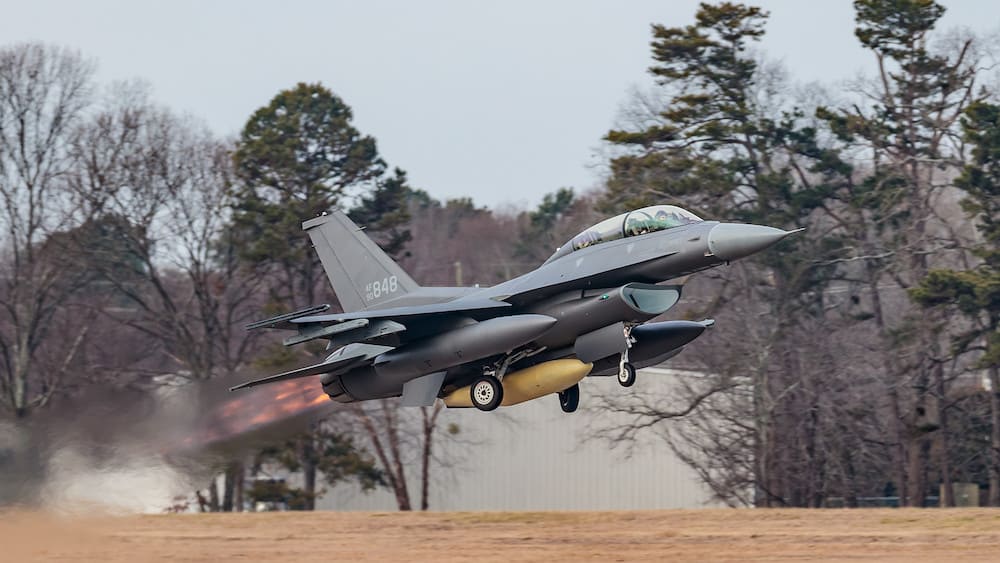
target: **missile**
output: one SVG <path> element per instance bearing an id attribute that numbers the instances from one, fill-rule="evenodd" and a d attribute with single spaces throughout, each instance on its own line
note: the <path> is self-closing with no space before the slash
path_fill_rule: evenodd
<path id="1" fill-rule="evenodd" d="M 511 406 L 549 394 L 562 391 L 581 381 L 590 371 L 594 365 L 574 358 L 568 358 L 545 362 L 505 375 L 502 380 L 503 394 L 502 406 Z M 449 407 L 473 407 L 469 385 L 454 391 L 444 398 L 445 405 Z"/>

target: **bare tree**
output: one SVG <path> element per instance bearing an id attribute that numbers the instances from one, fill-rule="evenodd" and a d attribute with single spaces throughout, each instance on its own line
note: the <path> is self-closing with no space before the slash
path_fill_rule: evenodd
<path id="1" fill-rule="evenodd" d="M 227 230 L 231 205 L 231 149 L 193 121 L 181 119 L 149 103 L 141 85 L 117 85 L 95 116 L 75 131 L 69 150 L 76 166 L 68 179 L 74 203 L 90 217 L 75 240 L 80 268 L 93 272 L 123 307 L 94 309 L 98 313 L 156 341 L 163 356 L 158 371 L 200 380 L 231 373 L 248 362 L 255 333 L 243 331 L 242 325 L 257 313 L 256 295 L 260 280 L 241 267 L 232 236 Z M 244 467 L 238 459 L 227 466 L 222 506 L 227 510 L 242 508 L 240 496 Z"/>
<path id="2" fill-rule="evenodd" d="M 82 237 L 81 260 L 126 299 L 128 306 L 117 313 L 104 311 L 126 325 L 156 339 L 183 374 L 197 380 L 230 373 L 246 360 L 253 333 L 243 332 L 241 324 L 256 313 L 254 299 L 259 281 L 242 270 L 226 228 L 229 216 L 231 164 L 229 148 L 197 124 L 177 118 L 147 102 L 142 91 L 133 86 L 119 86 L 104 109 L 74 135 L 71 153 L 79 167 L 70 179 L 75 203 L 90 215 L 89 236 Z"/>
<path id="3" fill-rule="evenodd" d="M 453 464 L 439 440 L 444 437 L 453 438 L 458 429 L 451 427 L 443 429 L 439 426 L 439 416 L 444 407 L 439 400 L 434 406 L 415 409 L 400 408 L 395 400 L 384 399 L 367 404 L 355 404 L 350 407 L 362 433 L 366 436 L 384 475 L 388 486 L 394 494 L 399 510 L 409 511 L 415 509 L 417 497 L 410 490 L 414 477 L 413 468 L 419 468 L 415 478 L 419 484 L 419 510 L 429 510 L 431 485 L 436 469 Z"/>
<path id="4" fill-rule="evenodd" d="M 856 84 L 853 101 L 817 109 L 815 118 L 806 124 L 806 111 L 782 103 L 782 84 L 765 64 L 735 55 L 754 76 L 733 83 L 740 97 L 736 115 L 704 116 L 727 91 L 699 92 L 721 82 L 671 79 L 701 77 L 726 57 L 689 64 L 706 50 L 688 50 L 687 33 L 710 45 L 712 36 L 699 27 L 719 13 L 761 14 L 755 8 L 730 4 L 702 5 L 697 25 L 656 36 L 671 48 L 653 51 L 670 105 L 657 96 L 642 97 L 629 109 L 630 130 L 610 132 L 609 140 L 633 145 L 612 162 L 607 205 L 638 204 L 650 197 L 675 199 L 742 220 L 789 220 L 809 230 L 790 247 L 728 270 L 713 289 L 718 298 L 701 309 L 720 320 L 714 336 L 735 352 L 700 356 L 697 342 L 684 356 L 706 373 L 735 378 L 736 385 L 704 398 L 698 389 L 683 389 L 672 408 L 642 410 L 642 405 L 608 405 L 622 413 L 642 413 L 618 431 L 616 439 L 629 441 L 644 427 L 658 430 L 726 501 L 745 502 L 747 482 L 755 486 L 754 503 L 759 506 L 819 506 L 831 494 L 842 494 L 849 504 L 861 490 L 896 490 L 907 504 L 921 505 L 936 469 L 944 486 L 944 504 L 950 503 L 949 417 L 951 386 L 964 367 L 948 363 L 946 318 L 917 312 L 905 293 L 934 266 L 962 259 L 962 232 L 948 223 L 959 212 L 949 188 L 965 155 L 957 124 L 964 107 L 972 101 L 984 58 L 973 39 L 958 35 L 946 36 L 940 46 L 932 45 L 931 29 L 944 9 L 933 3 L 908 3 L 906 17 L 892 18 L 876 2 L 858 1 L 858 36 L 875 57 L 880 72 L 873 80 Z M 714 135 L 731 121 L 739 134 Z M 673 422 L 661 430 L 656 417 L 669 414 Z M 738 125 L 755 120 L 761 125 L 741 132 Z"/>
<path id="5" fill-rule="evenodd" d="M 86 272 L 68 270 L 57 249 L 45 246 L 46 237 L 58 230 L 71 228 L 80 221 L 80 214 L 70 207 L 66 191 L 66 177 L 72 166 L 68 142 L 71 133 L 85 115 L 91 97 L 93 65 L 74 52 L 32 43 L 0 49 L 0 196 L 3 200 L 1 247 L 3 267 L 0 276 L 0 389 L 3 406 L 20 418 L 44 404 L 60 389 L 59 375 L 34 369 L 34 360 L 52 328 L 52 317 L 65 300 L 86 283 Z M 75 337 L 64 348 L 68 362 L 78 352 Z"/>
<path id="6" fill-rule="evenodd" d="M 893 479 L 904 502 L 921 507 L 928 487 L 928 462 L 934 441 L 948 482 L 946 430 L 930 434 L 948 423 L 946 413 L 940 408 L 949 386 L 942 359 L 946 346 L 943 316 L 920 314 L 909 302 L 904 292 L 921 281 L 933 266 L 957 259 L 963 233 L 949 228 L 947 214 L 957 212 L 957 205 L 948 205 L 948 191 L 963 161 L 965 149 L 958 126 L 963 110 L 973 101 L 984 58 L 974 37 L 959 35 L 946 36 L 939 46 L 933 46 L 931 32 L 941 6 L 927 5 L 913 10 L 923 12 L 904 22 L 887 22 L 870 12 L 859 12 L 858 35 L 877 61 L 878 73 L 874 79 L 853 85 L 858 103 L 834 112 L 822 107 L 818 113 L 842 139 L 847 139 L 843 150 L 869 162 L 845 183 L 844 206 L 827 206 L 828 215 L 857 236 L 840 266 L 865 292 L 865 299 L 882 345 L 877 358 L 883 371 L 883 391 L 888 409 L 893 457 Z M 950 486 L 945 486 L 944 504 L 951 504 Z"/>

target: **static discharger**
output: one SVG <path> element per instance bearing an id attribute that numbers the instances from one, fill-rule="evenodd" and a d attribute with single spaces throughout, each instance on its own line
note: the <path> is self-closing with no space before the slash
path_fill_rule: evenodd
<path id="1" fill-rule="evenodd" d="M 503 378 L 503 399 L 500 406 L 511 406 L 546 395 L 560 392 L 580 382 L 592 369 L 593 363 L 586 363 L 574 358 L 548 361 L 507 375 Z M 465 386 L 454 391 L 444 398 L 444 402 L 448 407 L 459 408 L 473 407 L 470 386 Z"/>

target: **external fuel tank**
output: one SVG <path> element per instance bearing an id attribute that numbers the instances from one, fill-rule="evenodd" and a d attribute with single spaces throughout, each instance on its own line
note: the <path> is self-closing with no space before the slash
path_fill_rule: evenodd
<path id="1" fill-rule="evenodd" d="M 578 383 L 590 372 L 593 364 L 581 362 L 573 357 L 545 362 L 506 375 L 502 380 L 503 390 L 503 399 L 500 406 L 511 406 L 549 394 L 562 391 Z M 444 398 L 444 403 L 449 407 L 473 407 L 469 385 L 454 391 Z"/>

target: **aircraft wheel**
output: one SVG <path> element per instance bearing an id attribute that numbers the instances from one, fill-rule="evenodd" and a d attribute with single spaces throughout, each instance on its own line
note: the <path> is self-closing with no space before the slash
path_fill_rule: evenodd
<path id="1" fill-rule="evenodd" d="M 618 379 L 619 384 L 624 387 L 631 387 L 636 382 L 636 371 L 632 363 L 624 362 L 620 368 Z"/>
<path id="2" fill-rule="evenodd" d="M 578 384 L 574 384 L 574 385 L 558 393 L 561 408 L 564 413 L 571 413 L 576 411 L 579 405 L 580 393 Z"/>
<path id="3" fill-rule="evenodd" d="M 471 399 L 474 406 L 480 410 L 485 411 L 491 411 L 497 408 L 503 400 L 503 388 L 501 382 L 495 377 L 491 375 L 483 375 L 475 380 L 470 387 Z"/>

